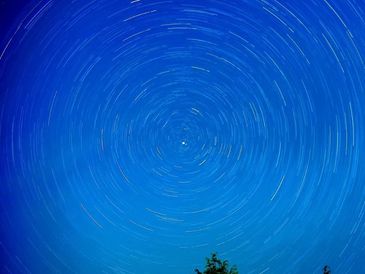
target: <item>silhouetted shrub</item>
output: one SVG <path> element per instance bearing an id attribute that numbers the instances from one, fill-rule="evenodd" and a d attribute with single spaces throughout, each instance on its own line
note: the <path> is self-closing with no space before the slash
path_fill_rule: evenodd
<path id="1" fill-rule="evenodd" d="M 222 260 L 218 258 L 216 253 L 212 253 L 211 258 L 206 258 L 206 263 L 205 270 L 202 272 L 197 269 L 194 271 L 198 274 L 238 274 L 238 271 L 235 265 L 231 268 L 229 268 L 229 265 L 227 260 L 222 261 Z"/>

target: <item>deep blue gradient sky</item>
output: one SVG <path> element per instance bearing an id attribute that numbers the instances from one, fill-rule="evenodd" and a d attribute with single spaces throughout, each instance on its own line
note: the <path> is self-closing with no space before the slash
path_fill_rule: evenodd
<path id="1" fill-rule="evenodd" d="M 364 273 L 365 241 L 365 5 L 363 1 L 347 0 L 269 1 L 192 1 L 105 0 L 87 1 L 9 1 L 1 1 L 0 79 L 0 273 L 147 273 L 156 274 L 191 273 L 194 268 L 203 266 L 205 257 L 214 251 L 238 266 L 240 273 L 320 273 L 323 266 L 329 263 L 334 273 Z"/>

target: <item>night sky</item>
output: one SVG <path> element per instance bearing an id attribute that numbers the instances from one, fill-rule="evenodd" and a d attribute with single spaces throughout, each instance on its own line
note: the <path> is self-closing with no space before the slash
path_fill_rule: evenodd
<path id="1" fill-rule="evenodd" d="M 237 266 L 241 273 L 320 273 L 324 265 L 330 265 L 333 273 L 365 273 L 365 63 L 365 2 L 358 0 L 309 0 L 303 1 L 259 0 L 132 0 L 17 1 L 7 0 L 0 3 L 0 273 L 115 273 L 184 274 L 204 266 L 204 258 L 214 251 Z"/>

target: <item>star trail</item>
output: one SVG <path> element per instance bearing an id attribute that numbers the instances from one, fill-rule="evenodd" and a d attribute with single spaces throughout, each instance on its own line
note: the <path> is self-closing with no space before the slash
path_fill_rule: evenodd
<path id="1" fill-rule="evenodd" d="M 205 257 L 214 251 L 237 266 L 241 273 L 320 273 L 324 265 L 330 265 L 333 273 L 364 273 L 363 259 L 365 255 L 365 65 L 365 2 L 357 0 L 315 0 L 301 1 L 265 0 L 179 1 L 125 0 L 65 1 L 3 1 L 0 5 L 0 209 L 0 273 L 192 273 L 194 268 L 203 266 Z"/>

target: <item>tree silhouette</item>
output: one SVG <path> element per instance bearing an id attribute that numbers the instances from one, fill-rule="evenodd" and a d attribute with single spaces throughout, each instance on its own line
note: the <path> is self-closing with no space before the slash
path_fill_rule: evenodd
<path id="1" fill-rule="evenodd" d="M 236 266 L 234 266 L 230 268 L 227 260 L 222 261 L 222 260 L 218 258 L 216 253 L 215 252 L 211 254 L 211 258 L 206 258 L 206 262 L 205 269 L 202 273 L 199 269 L 195 269 L 196 274 L 239 274 Z M 331 274 L 330 266 L 326 265 L 323 268 L 323 274 Z"/>
<path id="2" fill-rule="evenodd" d="M 229 268 L 229 265 L 227 260 L 222 261 L 222 260 L 218 258 L 216 253 L 212 253 L 211 258 L 206 258 L 206 264 L 204 272 L 202 272 L 195 268 L 195 272 L 198 274 L 238 274 L 238 271 L 235 265 L 231 268 Z"/>
<path id="3" fill-rule="evenodd" d="M 323 274 L 330 274 L 331 272 L 331 271 L 328 265 L 325 265 L 323 269 Z"/>

